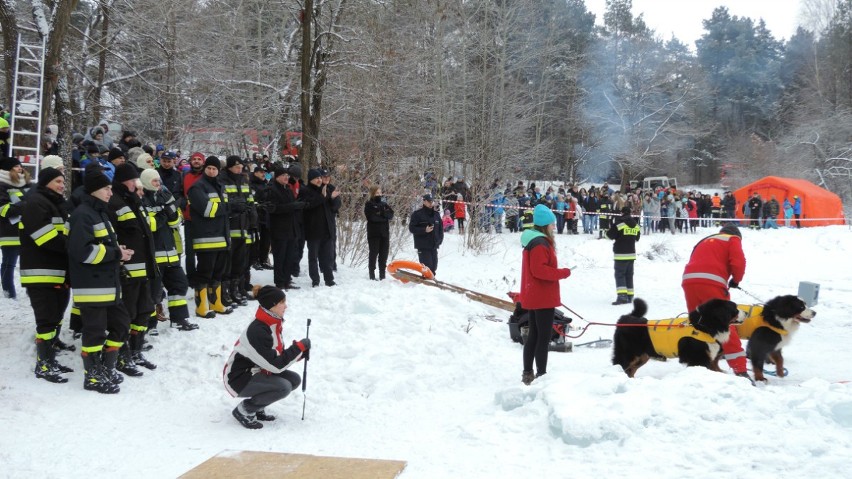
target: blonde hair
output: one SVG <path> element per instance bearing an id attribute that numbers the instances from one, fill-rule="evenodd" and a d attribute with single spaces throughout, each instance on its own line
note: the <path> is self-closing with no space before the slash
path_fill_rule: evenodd
<path id="1" fill-rule="evenodd" d="M 22 173 L 18 173 L 13 169 L 9 171 L 9 176 L 11 181 L 13 185 L 17 185 L 21 182 L 22 177 L 25 185 L 31 181 L 31 176 L 29 172 L 26 168 L 22 168 Z"/>
<path id="2" fill-rule="evenodd" d="M 369 199 L 373 199 L 376 195 L 377 191 L 381 190 L 381 186 L 377 184 L 375 184 L 371 186 L 370 185 L 368 197 Z"/>

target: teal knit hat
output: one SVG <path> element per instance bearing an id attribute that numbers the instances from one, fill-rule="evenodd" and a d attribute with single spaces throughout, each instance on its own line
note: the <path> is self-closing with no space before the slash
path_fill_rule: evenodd
<path id="1" fill-rule="evenodd" d="M 538 204 L 534 209 L 533 214 L 533 222 L 535 226 L 547 226 L 556 222 L 556 218 L 553 212 L 546 206 L 542 204 Z"/>

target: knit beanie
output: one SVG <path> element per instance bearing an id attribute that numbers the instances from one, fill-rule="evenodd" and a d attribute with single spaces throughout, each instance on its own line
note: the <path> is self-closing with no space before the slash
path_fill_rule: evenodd
<path id="1" fill-rule="evenodd" d="M 308 180 L 309 182 L 313 180 L 313 179 L 320 178 L 321 174 L 320 170 L 316 169 L 310 169 L 308 173 Z"/>
<path id="2" fill-rule="evenodd" d="M 16 166 L 21 164 L 17 157 L 7 157 L 0 160 L 0 170 L 9 171 Z"/>
<path id="3" fill-rule="evenodd" d="M 64 162 L 60 156 L 54 155 L 46 155 L 41 161 L 41 169 L 50 168 L 54 168 L 58 169 L 59 168 L 64 167 Z"/>
<path id="4" fill-rule="evenodd" d="M 55 168 L 49 167 L 40 169 L 37 185 L 44 187 L 56 178 L 60 176 L 63 176 L 61 171 Z"/>
<path id="5" fill-rule="evenodd" d="M 742 238 L 742 234 L 737 226 L 731 223 L 729 223 L 721 228 L 720 233 L 725 234 L 733 235 Z"/>
<path id="6" fill-rule="evenodd" d="M 257 299 L 261 307 L 262 307 L 268 310 L 287 298 L 285 294 L 280 288 L 268 285 L 261 287 L 257 294 Z"/>
<path id="7" fill-rule="evenodd" d="M 290 163 L 288 170 L 290 176 L 299 179 L 302 175 L 302 169 L 300 163 L 297 163 L 293 162 L 295 163 Z"/>
<path id="8" fill-rule="evenodd" d="M 136 166 L 142 170 L 149 169 L 153 168 L 153 158 L 150 154 L 146 153 L 142 153 L 137 157 L 136 162 Z M 148 162 L 152 162 L 149 164 Z"/>
<path id="9" fill-rule="evenodd" d="M 239 156 L 235 155 L 231 155 L 226 158 L 226 168 L 230 168 L 236 165 L 237 164 L 242 164 L 242 160 Z"/>
<path id="10" fill-rule="evenodd" d="M 556 222 L 556 218 L 553 212 L 546 205 L 540 204 L 535 206 L 533 213 L 533 222 L 535 226 L 547 226 Z"/>
<path id="11" fill-rule="evenodd" d="M 159 173 L 154 169 L 146 169 L 141 172 L 140 177 L 141 182 L 144 189 L 150 191 L 156 191 L 159 189 L 153 186 L 152 181 L 155 179 L 160 179 Z"/>
<path id="12" fill-rule="evenodd" d="M 98 172 L 93 171 L 85 175 L 84 182 L 84 190 L 88 195 L 104 187 L 112 185 L 111 183 L 105 174 L 101 172 L 97 171 Z"/>
<path id="13" fill-rule="evenodd" d="M 128 163 L 125 163 L 116 167 L 113 179 L 113 182 L 117 184 L 128 180 L 139 179 L 139 174 L 136 168 L 132 165 Z"/>
<path id="14" fill-rule="evenodd" d="M 208 157 L 207 157 L 204 164 L 205 168 L 209 166 L 212 166 L 218 169 L 221 169 L 221 162 L 218 157 L 214 156 L 210 156 Z"/>
<path id="15" fill-rule="evenodd" d="M 118 158 L 122 158 L 125 157 L 124 151 L 117 147 L 115 147 L 110 150 L 107 159 L 110 163 L 111 162 Z"/>
<path id="16" fill-rule="evenodd" d="M 274 177 L 277 178 L 282 175 L 287 174 L 289 175 L 289 170 L 280 165 L 275 165 L 273 169 Z"/>

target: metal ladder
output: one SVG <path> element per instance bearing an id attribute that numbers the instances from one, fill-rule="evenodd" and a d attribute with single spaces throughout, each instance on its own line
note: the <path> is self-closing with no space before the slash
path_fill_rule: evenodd
<path id="1" fill-rule="evenodd" d="M 40 152 L 42 129 L 41 118 L 43 95 L 45 40 L 41 39 L 40 44 L 24 43 L 22 32 L 18 36 L 18 41 L 12 103 L 11 108 L 10 135 L 10 156 L 17 157 L 23 166 L 33 168 L 33 177 L 37 178 L 40 167 Z M 32 30 L 31 36 L 36 31 Z"/>

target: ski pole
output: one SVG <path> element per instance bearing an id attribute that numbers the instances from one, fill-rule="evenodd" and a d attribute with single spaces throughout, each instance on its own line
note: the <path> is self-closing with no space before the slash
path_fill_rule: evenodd
<path id="1" fill-rule="evenodd" d="M 303 404 L 302 418 L 300 419 L 304 420 L 305 415 L 306 397 L 305 390 L 306 392 L 307 367 L 308 362 L 309 358 L 305 358 L 304 363 L 303 375 L 302 380 Z M 306 338 L 309 338 L 309 331 L 311 323 L 311 318 L 307 318 Z"/>

